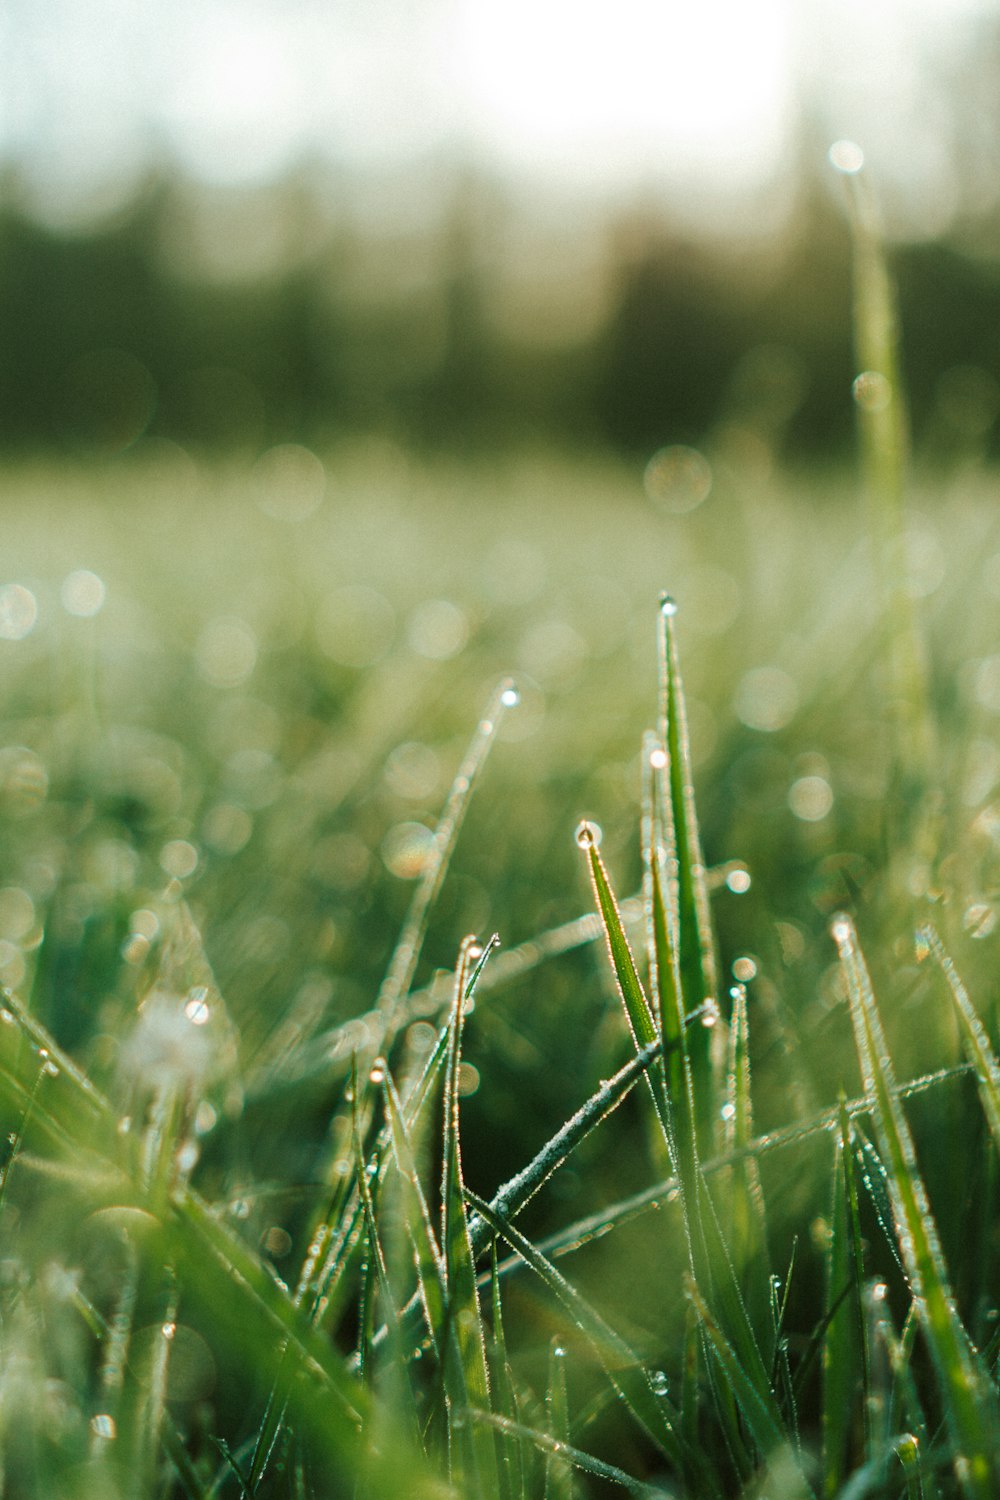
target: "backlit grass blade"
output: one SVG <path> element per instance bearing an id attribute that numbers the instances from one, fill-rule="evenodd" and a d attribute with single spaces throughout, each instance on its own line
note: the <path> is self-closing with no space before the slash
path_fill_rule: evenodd
<path id="1" fill-rule="evenodd" d="M 858 372 L 853 388 L 860 421 L 861 448 L 883 603 L 889 676 L 889 707 L 893 716 L 894 754 L 904 786 L 919 808 L 934 777 L 934 740 L 923 648 L 908 579 L 904 509 L 904 487 L 908 448 L 908 425 L 899 361 L 899 338 L 894 290 L 883 245 L 874 195 L 863 167 L 863 153 L 852 143 L 840 142 L 830 150 L 832 163 L 845 175 L 853 249 L 854 333 Z"/>
<path id="2" fill-rule="evenodd" d="M 569 1439 L 569 1419 L 565 1364 L 567 1352 L 557 1337 L 550 1342 L 549 1375 L 546 1402 L 547 1425 L 553 1444 L 547 1453 L 545 1475 L 545 1500 L 573 1500 L 574 1488 L 570 1466 L 564 1456 L 564 1451 Z"/>
<path id="3" fill-rule="evenodd" d="M 463 1180 L 460 1142 L 459 1089 L 464 1013 L 472 964 L 484 956 L 475 939 L 469 936 L 461 946 L 455 980 L 448 1049 L 445 1068 L 441 1203 L 441 1246 L 447 1291 L 446 1321 L 459 1349 L 468 1404 L 486 1411 L 491 1410 L 486 1337 L 482 1319 Z M 474 1474 L 467 1474 L 462 1463 L 461 1478 L 485 1497 L 492 1497 L 498 1486 L 495 1445 L 492 1433 L 487 1428 L 473 1427 L 468 1461 L 475 1465 Z M 454 1478 L 458 1448 L 452 1432 L 452 1458 Z"/>
<path id="4" fill-rule="evenodd" d="M 863 1335 L 860 1323 L 859 1281 L 855 1257 L 856 1202 L 852 1203 L 853 1181 L 853 1156 L 849 1134 L 849 1122 L 844 1114 L 835 1144 L 833 1196 L 826 1261 L 826 1331 L 823 1343 L 822 1374 L 823 1496 L 829 1500 L 838 1494 L 848 1474 L 852 1433 L 857 1421 L 857 1404 L 863 1382 L 862 1357 Z"/>
<path id="5" fill-rule="evenodd" d="M 845 977 L 861 1070 L 888 1174 L 900 1248 L 922 1326 L 933 1357 L 952 1444 L 955 1475 L 964 1493 L 984 1500 L 1000 1492 L 1000 1413 L 996 1392 L 979 1367 L 957 1313 L 948 1282 L 938 1234 L 919 1169 L 909 1127 L 898 1098 L 889 1053 L 868 972 L 850 918 L 842 914 L 835 918 L 832 927 Z"/>
<path id="6" fill-rule="evenodd" d="M 675 632 L 676 602 L 668 595 L 662 595 L 659 609 L 660 737 L 667 761 L 660 774 L 664 782 L 664 801 L 670 808 L 676 860 L 678 967 L 681 993 L 687 1013 L 709 1002 L 718 1005 L 718 979 L 705 874 L 694 794 L 686 711 Z M 718 1069 L 713 1058 L 713 1035 L 711 1027 L 691 1034 L 688 1044 L 701 1148 L 708 1152 L 714 1139 L 717 1119 Z"/>
<path id="7" fill-rule="evenodd" d="M 492 1415 L 470 1410 L 466 1419 L 473 1422 L 485 1422 L 502 1434 L 533 1444 L 546 1458 L 551 1457 L 604 1481 L 621 1487 L 641 1500 L 673 1500 L 674 1493 L 633 1477 L 616 1466 L 606 1462 L 548 1434 L 500 1415 Z"/>
<path id="8" fill-rule="evenodd" d="M 419 958 L 430 912 L 439 892 L 476 783 L 495 740 L 504 712 L 519 702 L 518 690 L 510 678 L 504 678 L 497 686 L 475 731 L 451 787 L 435 831 L 432 846 L 424 866 L 378 996 L 377 1007 L 384 1028 L 377 1050 L 387 1051 L 401 1018 L 401 1007 L 409 991 Z"/>
<path id="9" fill-rule="evenodd" d="M 712 1315 L 693 1278 L 689 1277 L 685 1280 L 687 1294 L 696 1311 L 706 1337 L 707 1346 L 716 1360 L 725 1386 L 732 1396 L 750 1435 L 762 1459 L 781 1448 L 787 1440 L 774 1402 L 762 1399 L 758 1384 L 745 1371 L 735 1351 Z"/>
<path id="10" fill-rule="evenodd" d="M 672 1462 L 679 1465 L 687 1459 L 679 1437 L 677 1414 L 668 1397 L 658 1394 L 648 1374 L 629 1345 L 590 1305 L 587 1301 L 510 1221 L 498 1216 L 491 1206 L 466 1189 L 466 1196 L 476 1212 L 539 1277 L 566 1310 L 595 1353 L 614 1389 L 647 1435 Z"/>
<path id="11" fill-rule="evenodd" d="M 918 953 L 927 952 L 933 956 L 945 979 L 958 1021 L 963 1049 L 975 1073 L 982 1105 L 996 1148 L 1000 1152 L 1000 1066 L 988 1036 L 952 959 L 945 949 L 935 928 L 927 923 L 918 934 Z"/>
<path id="12" fill-rule="evenodd" d="M 651 1006 L 640 981 L 631 949 L 621 919 L 621 914 L 599 851 L 599 832 L 591 822 L 582 821 L 576 832 L 577 843 L 587 856 L 591 879 L 603 926 L 612 969 L 636 1047 L 640 1049 L 659 1039 L 659 1032 Z"/>
<path id="13" fill-rule="evenodd" d="M 444 1263 L 437 1244 L 430 1213 L 420 1181 L 414 1153 L 400 1102 L 391 1076 L 386 1072 L 384 1084 L 386 1110 L 391 1131 L 392 1149 L 403 1187 L 405 1223 L 413 1248 L 418 1290 L 428 1332 L 440 1355 L 440 1341 L 443 1335 L 447 1292 Z"/>
<path id="14" fill-rule="evenodd" d="M 765 1297 L 769 1264 L 765 1202 L 756 1157 L 746 1149 L 753 1140 L 753 1117 L 750 1082 L 749 1024 L 746 988 L 740 984 L 733 989 L 733 1008 L 730 1029 L 730 1050 L 726 1100 L 722 1112 L 724 1119 L 724 1148 L 736 1158 L 728 1183 L 729 1234 L 735 1265 L 748 1287 L 747 1294 L 751 1306 L 759 1312 Z"/>
<path id="15" fill-rule="evenodd" d="M 515 1424 L 518 1417 L 517 1400 L 512 1369 L 508 1357 L 496 1247 L 495 1242 L 492 1249 L 491 1266 L 492 1342 L 491 1359 L 493 1374 L 494 1403 L 500 1416 Z M 500 1445 L 500 1480 L 504 1500 L 527 1500 L 526 1475 L 522 1452 L 522 1439 L 508 1431 Z"/>

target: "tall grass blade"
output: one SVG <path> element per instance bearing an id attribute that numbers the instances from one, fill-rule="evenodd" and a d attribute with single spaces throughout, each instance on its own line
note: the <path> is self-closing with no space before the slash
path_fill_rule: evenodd
<path id="1" fill-rule="evenodd" d="M 441 1245 L 447 1291 L 445 1317 L 450 1335 L 457 1340 L 468 1404 L 485 1411 L 491 1410 L 487 1347 L 480 1305 L 461 1163 L 459 1106 L 460 1094 L 459 1080 L 464 1014 L 473 962 L 484 957 L 474 937 L 467 937 L 461 946 L 456 973 L 445 1074 L 441 1201 Z M 494 1436 L 487 1428 L 473 1427 L 470 1460 L 475 1465 L 472 1475 L 460 1470 L 463 1479 L 487 1498 L 497 1493 L 498 1481 Z M 457 1446 L 452 1432 L 453 1474 Z"/>
<path id="2" fill-rule="evenodd" d="M 675 631 L 676 603 L 669 595 L 662 595 L 659 608 L 660 736 L 667 762 L 661 770 L 664 806 L 669 807 L 676 861 L 675 867 L 679 985 L 687 1013 L 707 1003 L 718 1005 L 718 977 L 703 857 L 695 801 L 686 710 Z M 715 1140 L 720 1066 L 713 1056 L 713 1029 L 691 1033 L 688 1044 L 701 1149 L 709 1153 Z"/>
<path id="3" fill-rule="evenodd" d="M 376 1050 L 387 1052 L 401 1020 L 403 1003 L 408 995 L 419 958 L 430 912 L 439 893 L 476 783 L 492 747 L 505 711 L 518 703 L 517 690 L 511 679 L 505 678 L 497 686 L 475 731 L 453 782 L 436 828 L 432 845 L 377 998 L 377 1010 L 382 1018 L 383 1032 Z"/>
<path id="4" fill-rule="evenodd" d="M 826 1262 L 826 1310 L 827 1324 L 823 1345 L 822 1371 L 823 1497 L 833 1500 L 846 1480 L 859 1395 L 867 1383 L 863 1364 L 864 1332 L 861 1320 L 860 1290 L 862 1270 L 860 1263 L 860 1235 L 849 1120 L 844 1110 L 835 1142 L 833 1199 Z"/>
<path id="5" fill-rule="evenodd" d="M 548 1458 L 553 1457 L 603 1481 L 620 1486 L 640 1500 L 673 1500 L 674 1493 L 633 1477 L 616 1466 L 595 1457 L 538 1429 L 532 1428 L 503 1416 L 470 1411 L 467 1420 L 488 1424 L 502 1434 L 532 1444 Z"/>
<path id="6" fill-rule="evenodd" d="M 933 1358 L 952 1444 L 955 1475 L 964 1493 L 982 1500 L 1000 1492 L 1000 1412 L 996 1392 L 975 1359 L 951 1296 L 937 1230 L 919 1170 L 910 1130 L 897 1095 L 889 1053 L 870 980 L 851 919 L 841 913 L 831 925 L 845 977 L 862 1074 L 887 1170 L 900 1248 L 919 1317 Z"/>
<path id="7" fill-rule="evenodd" d="M 638 1424 L 662 1452 L 676 1465 L 693 1459 L 686 1454 L 680 1439 L 678 1417 L 668 1397 L 657 1392 L 649 1376 L 628 1344 L 510 1221 L 498 1216 L 491 1206 L 466 1189 L 467 1199 L 496 1235 L 504 1239 L 515 1253 L 531 1268 L 568 1312 L 574 1323 L 593 1349 L 611 1384 Z"/>
<path id="8" fill-rule="evenodd" d="M 548 1389 L 546 1399 L 547 1426 L 554 1445 L 547 1453 L 545 1471 L 545 1500 L 573 1500 L 574 1487 L 570 1465 L 563 1454 L 569 1439 L 569 1417 L 566 1378 L 566 1351 L 557 1337 L 550 1342 Z"/>
<path id="9" fill-rule="evenodd" d="M 963 1050 L 975 1074 L 983 1108 L 995 1146 L 1000 1152 L 1000 1066 L 985 1027 L 981 1021 L 954 963 L 933 926 L 927 923 L 918 932 L 918 954 L 925 952 L 933 956 L 945 979 L 958 1021 Z"/>
<path id="10" fill-rule="evenodd" d="M 923 647 L 909 587 L 904 508 L 904 492 L 908 445 L 908 424 L 899 361 L 899 335 L 893 284 L 884 250 L 876 203 L 859 148 L 841 142 L 830 154 L 845 176 L 853 250 L 854 332 L 858 374 L 853 387 L 859 414 L 862 457 L 883 606 L 895 759 L 901 783 L 897 790 L 922 806 L 928 788 L 935 782 L 934 736 Z"/>

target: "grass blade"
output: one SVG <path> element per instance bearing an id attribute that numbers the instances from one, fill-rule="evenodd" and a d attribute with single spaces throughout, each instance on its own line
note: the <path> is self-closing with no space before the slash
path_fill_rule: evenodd
<path id="1" fill-rule="evenodd" d="M 954 1471 L 964 1493 L 984 1500 L 1000 1491 L 1000 1412 L 995 1391 L 975 1359 L 951 1297 L 937 1231 L 917 1163 L 911 1133 L 896 1093 L 891 1062 L 871 983 L 850 917 L 840 914 L 831 925 L 846 980 L 859 1059 L 887 1171 L 900 1248 L 916 1306 L 933 1357 L 953 1448 Z"/>
<path id="2" fill-rule="evenodd" d="M 952 959 L 946 951 L 933 925 L 925 924 L 918 934 L 918 955 L 932 954 L 945 979 L 958 1021 L 963 1049 L 975 1073 L 982 1105 L 996 1148 L 1000 1152 L 1000 1066 L 986 1031 Z"/>

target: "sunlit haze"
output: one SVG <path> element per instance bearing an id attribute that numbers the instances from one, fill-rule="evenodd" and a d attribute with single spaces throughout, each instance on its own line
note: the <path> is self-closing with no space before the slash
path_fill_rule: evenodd
<path id="1" fill-rule="evenodd" d="M 966 40 L 985 0 L 888 0 L 875 7 L 853 0 L 664 3 L 660 0 L 621 0 L 613 7 L 587 7 L 564 0 L 355 0 L 331 8 L 308 0 L 216 0 L 121 4 L 113 0 L 60 0 L 39 9 L 22 1 L 8 7 L 0 32 L 8 72 L 0 112 L 0 152 L 24 165 L 39 212 L 72 215 L 76 200 L 112 207 L 151 162 L 165 155 L 207 182 L 250 183 L 272 180 L 304 158 L 364 167 L 392 161 L 462 155 L 514 175 L 602 193 L 639 182 L 712 195 L 752 192 L 781 172 L 804 114 L 838 134 L 882 146 L 902 177 L 947 176 L 926 62 Z"/>

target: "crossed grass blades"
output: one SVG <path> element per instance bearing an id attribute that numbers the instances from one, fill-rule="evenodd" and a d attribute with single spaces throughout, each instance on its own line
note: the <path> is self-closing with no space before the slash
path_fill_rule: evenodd
<path id="1" fill-rule="evenodd" d="M 851 918 L 833 920 L 863 1082 L 861 1095 L 781 1130 L 755 1135 L 751 1105 L 749 1007 L 742 985 L 719 997 L 709 899 L 692 791 L 672 600 L 659 609 L 662 714 L 642 753 L 643 894 L 622 912 L 601 855 L 599 829 L 584 821 L 577 832 L 634 1054 L 489 1202 L 464 1183 L 459 1112 L 464 1024 L 496 942 L 462 944 L 446 1017 L 429 1051 L 391 1063 L 410 981 L 430 908 L 470 790 L 513 689 L 501 683 L 464 762 L 372 1023 L 368 1052 L 357 1054 L 330 1135 L 326 1200 L 312 1223 L 296 1284 L 286 1288 L 190 1183 L 197 1113 L 210 1101 L 234 1111 L 233 1042 L 198 932 L 175 882 L 162 897 L 162 950 L 138 1019 L 133 1114 L 123 1119 L 13 994 L 0 1013 L 0 1085 L 11 1128 L 0 1186 L 0 1213 L 12 1178 L 32 1197 L 70 1202 L 102 1243 L 99 1278 L 18 1261 L 18 1214 L 9 1228 L 1 1387 L 8 1493 L 247 1495 L 569 1496 L 613 1484 L 640 1495 L 996 1495 L 1000 1481 L 1000 1430 L 993 1347 L 978 1351 L 956 1307 L 902 1099 L 953 1085 L 959 1067 L 897 1085 L 870 979 Z M 637 1087 L 663 1180 L 537 1244 L 517 1224 L 530 1200 Z M 773 1273 L 762 1169 L 769 1154 L 811 1142 L 828 1157 L 832 1190 L 821 1238 L 826 1293 L 801 1331 L 789 1327 L 794 1267 Z M 639 1267 L 652 1299 L 672 1307 L 669 1338 L 657 1348 L 596 1305 L 555 1262 L 655 1210 L 664 1260 Z M 918 954 L 938 966 L 993 1142 L 1000 1145 L 1000 1069 L 987 1032 L 936 929 L 922 926 Z M 536 1277 L 557 1329 L 547 1361 L 523 1360 L 506 1333 L 505 1305 L 519 1273 Z M 223 1401 L 198 1417 L 172 1400 L 204 1338 L 246 1394 L 222 1428 Z M 598 1450 L 609 1425 L 635 1473 Z"/>
<path id="2" fill-rule="evenodd" d="M 888 283 L 865 200 L 857 196 L 859 364 L 879 367 L 890 397 L 861 410 L 883 584 L 897 795 L 886 813 L 888 914 L 922 904 L 915 946 L 935 1038 L 946 1010 L 964 1058 L 900 1083 L 853 916 L 837 913 L 830 927 L 857 1065 L 831 1064 L 862 1084 L 830 1107 L 790 1109 L 762 1134 L 754 1123 L 750 1059 L 759 1054 L 757 1010 L 742 985 L 723 985 L 696 810 L 672 599 L 661 599 L 657 617 L 660 704 L 641 756 L 641 892 L 619 903 L 594 823 L 581 822 L 576 838 L 594 893 L 595 915 L 495 958 L 496 940 L 463 942 L 448 991 L 412 992 L 425 937 L 472 792 L 517 689 L 501 681 L 460 764 L 373 1009 L 342 1034 L 352 1063 L 328 1128 L 287 1286 L 244 1235 L 245 1205 L 232 1202 L 210 1142 L 220 1120 L 237 1132 L 243 1106 L 237 1039 L 179 880 L 156 901 L 133 1013 L 121 1022 L 117 1088 L 100 1090 L 20 996 L 5 993 L 0 1011 L 0 1092 L 6 1141 L 0 1172 L 0 1492 L 10 1496 L 176 1497 L 551 1500 L 624 1491 L 697 1500 L 973 1496 L 1000 1494 L 994 1249 L 990 1221 L 1000 1140 L 1000 1068 L 991 1037 L 945 941 L 929 709 L 915 625 L 901 578 L 901 418 Z M 462 1150 L 463 1038 L 477 1002 L 499 1005 L 507 978 L 539 971 L 549 958 L 596 937 L 605 941 L 628 1057 L 488 1200 L 466 1184 Z M 621 1151 L 621 1115 L 629 1115 L 629 1154 L 647 1162 L 647 1186 L 536 1236 L 529 1207 L 569 1165 Z M 957 1235 L 932 1206 L 958 1171 L 977 1180 L 982 1212 Z M 767 1083 L 790 1101 L 809 1097 L 794 1044 L 768 1062 Z M 900 959 L 894 936 L 879 952 L 879 976 Z M 248 1087 L 273 1077 L 265 1048 Z M 437 1028 L 410 1029 L 414 1014 L 436 1016 Z M 932 1104 L 934 1134 L 916 1129 Z"/>

